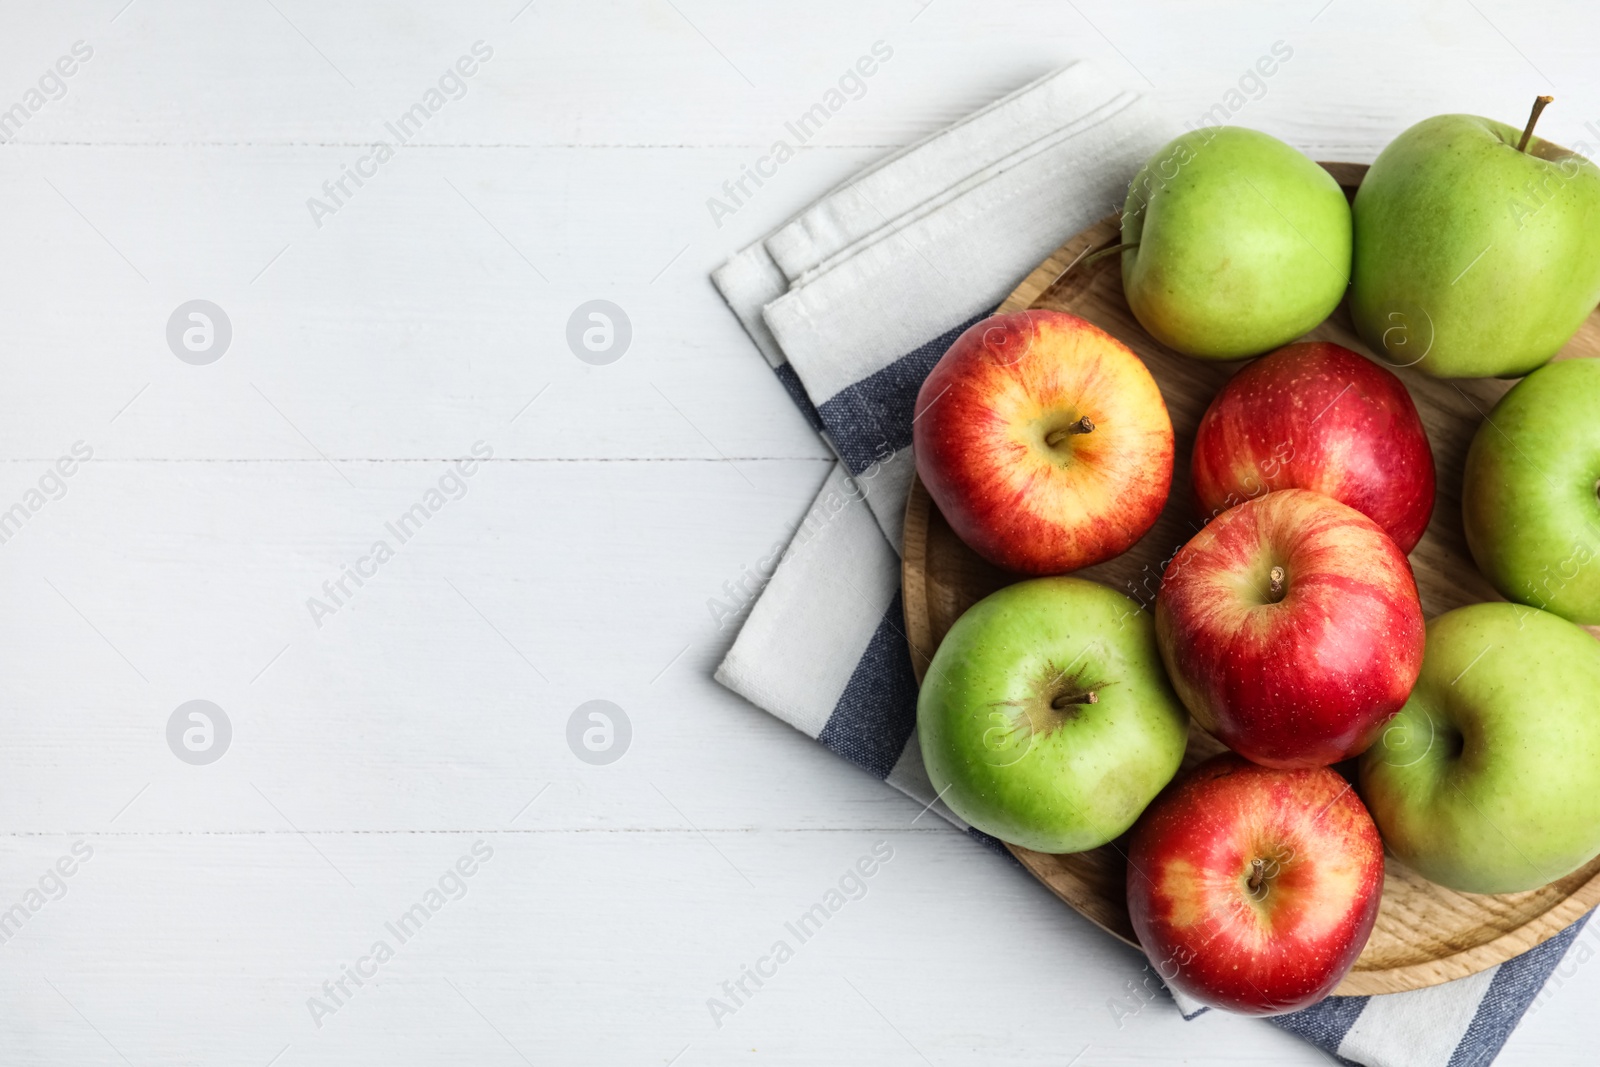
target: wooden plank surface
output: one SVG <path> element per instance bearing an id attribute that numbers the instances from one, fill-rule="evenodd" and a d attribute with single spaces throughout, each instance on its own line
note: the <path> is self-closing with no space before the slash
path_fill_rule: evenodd
<path id="1" fill-rule="evenodd" d="M 1072 58 L 1090 55 L 1188 121 L 1217 104 L 1277 39 L 1295 55 L 1235 117 L 1326 158 L 1368 160 L 1408 122 L 1446 110 L 1519 117 L 1553 78 L 1558 99 L 1540 130 L 1571 143 L 1600 109 L 1591 51 L 1600 16 L 1578 5 L 1389 5 L 1353 0 L 1228 5 L 880 0 L 783 5 L 646 0 L 589 3 L 78 0 L 0 9 L 0 107 L 10 107 L 79 39 L 95 53 L 0 151 L 4 238 L 0 246 L 0 502 L 10 506 L 80 439 L 96 456 L 0 550 L 0 902 L 17 902 L 81 838 L 95 853 L 0 951 L 0 1062 L 14 1064 L 718 1063 L 1227 1064 L 1324 1063 L 1308 1045 L 1258 1022 L 1213 1016 L 1192 1024 L 1139 997 L 1143 961 L 1064 908 L 1039 885 L 887 789 L 719 688 L 708 674 L 731 639 L 706 606 L 800 519 L 829 462 L 707 281 L 706 272 L 838 180 Z M 318 1029 L 305 1004 L 480 837 L 497 851 L 469 889 Z M 480 439 L 496 449 L 485 469 L 319 631 L 304 603 Z M 760 193 L 717 227 L 705 203 L 879 39 L 895 57 Z M 480 38 L 496 53 L 406 148 L 319 230 L 305 204 Z M 880 839 L 896 859 L 757 995 L 718 1028 L 706 1005 Z M 1583 1062 L 1600 968 L 1579 965 L 1510 1044 L 1502 1064 Z M 227 756 L 205 768 L 179 762 L 163 734 L 177 704 L 199 697 L 225 708 L 236 731 Z M 630 753 L 610 767 L 581 764 L 563 740 L 571 712 L 592 698 L 618 703 L 635 727 Z M 217 302 L 236 327 L 229 353 L 208 367 L 180 363 L 163 336 L 172 310 L 195 297 Z M 631 351 L 609 367 L 580 363 L 563 339 L 569 315 L 596 297 L 623 306 L 635 327 Z"/>

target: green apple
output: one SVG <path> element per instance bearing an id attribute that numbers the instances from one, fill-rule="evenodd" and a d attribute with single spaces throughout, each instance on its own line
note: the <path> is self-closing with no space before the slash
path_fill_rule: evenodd
<path id="1" fill-rule="evenodd" d="M 1179 136 L 1148 160 L 1131 183 L 1121 221 L 1123 288 L 1129 307 L 1151 336 L 1179 352 L 1206 359 L 1228 360 L 1256 355 L 1290 342 L 1318 325 L 1337 306 L 1347 289 L 1352 251 L 1352 220 L 1343 190 L 1327 172 L 1296 149 L 1264 133 L 1237 127 L 1205 127 Z"/>
<path id="2" fill-rule="evenodd" d="M 1411 126 L 1386 147 L 1367 172 L 1354 200 L 1355 250 L 1350 306 L 1355 326 L 1374 353 L 1440 378 L 1521 376 L 1551 359 L 1600 301 L 1600 169 L 1579 154 L 1531 135 L 1539 104 L 1525 132 L 1490 119 L 1466 115 L 1440 115 Z"/>
<path id="3" fill-rule="evenodd" d="M 1361 791 L 1391 853 L 1424 876 L 1452 889 L 1478 893 L 1507 893 L 1535 889 L 1568 874 L 1600 853 L 1600 642 L 1572 623 L 1534 608 L 1500 602 L 1475 604 L 1440 615 L 1428 624 L 1424 667 L 1410 698 L 1360 764 Z"/>
<path id="4" fill-rule="evenodd" d="M 918 729 L 924 762 L 933 786 L 951 810 L 976 828 L 1001 839 L 1044 853 L 1076 852 L 1098 847 L 1124 833 L 1179 768 L 1187 740 L 1187 714 L 1167 679 L 1156 643 L 1152 617 L 1126 596 L 1089 580 L 1054 576 L 1013 584 L 979 601 L 957 620 L 932 658 L 918 700 Z"/>
<path id="5" fill-rule="evenodd" d="M 1503 595 L 1585 625 L 1600 624 L 1600 394 L 1600 359 L 1573 359 L 1553 363 L 1530 374 L 1503 397 L 1477 431 L 1468 453 L 1463 492 L 1463 515 L 1466 539 L 1479 568 Z"/>

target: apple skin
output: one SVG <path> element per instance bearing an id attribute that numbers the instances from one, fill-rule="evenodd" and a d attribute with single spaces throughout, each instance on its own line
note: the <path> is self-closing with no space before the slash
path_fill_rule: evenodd
<path id="1" fill-rule="evenodd" d="M 1160 391 L 1146 367 L 1124 344 L 1085 320 L 1061 312 L 1034 310 L 990 317 L 963 331 L 921 385 L 912 426 L 918 476 L 956 534 L 980 555 L 1003 568 L 1030 575 L 1057 574 L 1098 563 L 1124 552 L 1151 528 L 1166 503 L 1172 476 L 1174 430 Z M 1089 419 L 1093 429 L 1080 433 L 1082 419 Z"/>
<path id="2" fill-rule="evenodd" d="M 976 603 L 956 621 L 932 659 L 918 697 L 918 735 L 929 779 L 951 811 L 983 832 L 1037 851 L 1062 854 L 1095 848 L 1122 835 L 1179 768 L 1187 741 L 1188 717 L 1163 672 L 1150 618 L 1131 598 L 1083 578 L 1057 577 L 1027 580 L 1004 588 Z M 1094 702 L 1070 702 L 1093 692 Z"/>
<path id="3" fill-rule="evenodd" d="M 1534 889 L 1566 875 L 1600 853 L 1600 642 L 1572 623 L 1538 609 L 1506 603 L 1478 603 L 1446 613 L 1429 622 L 1425 663 L 1411 698 L 1361 760 L 1361 789 L 1393 855 L 1433 882 L 1468 893 L 1509 893 Z"/>
<path id="4" fill-rule="evenodd" d="M 1499 401 L 1474 437 L 1466 461 L 1463 495 L 1463 518 L 1467 542 L 1478 567 L 1504 596 L 1554 613 L 1582 625 L 1600 624 L 1600 437 L 1600 359 L 1570 359 L 1548 365 L 1527 376 Z"/>
<path id="5" fill-rule="evenodd" d="M 1352 253 L 1352 219 L 1344 191 L 1328 173 L 1298 150 L 1262 132 L 1236 127 L 1208 127 L 1181 135 L 1149 159 L 1132 180 L 1121 219 L 1121 242 L 1139 246 L 1121 253 L 1123 289 L 1131 311 L 1153 337 L 1176 351 L 1199 358 L 1225 360 L 1257 355 L 1289 342 L 1318 325 L 1337 306 L 1347 289 Z"/>
<path id="6" fill-rule="evenodd" d="M 1424 649 L 1424 621 L 1412 572 L 1403 552 L 1371 519 L 1332 499 L 1304 489 L 1272 492 L 1222 513 L 1179 550 L 1166 570 L 1154 604 L 1157 638 L 1174 687 L 1196 720 L 1231 749 L 1257 763 L 1278 768 L 1322 767 L 1357 754 L 1370 745 L 1386 720 L 1403 706 L 1421 667 Z M 1270 575 L 1275 566 L 1284 569 L 1281 600 L 1272 601 Z"/>
<path id="7" fill-rule="evenodd" d="M 1146 811 L 1130 835 L 1127 895 L 1130 918 L 1141 945 L 1166 984 L 1211 1006 L 1245 1014 L 1270 1015 L 1303 1009 L 1331 993 L 1358 958 L 1373 928 L 1382 896 L 1385 857 L 1376 825 L 1347 781 L 1330 769 L 1276 770 L 1257 766 L 1230 752 L 1213 758 L 1176 780 Z"/>
<path id="8" fill-rule="evenodd" d="M 1401 133 L 1375 160 L 1361 183 L 1353 204 L 1355 243 L 1350 309 L 1361 338 L 1380 356 L 1440 378 L 1518 376 L 1544 364 L 1563 346 L 1600 301 L 1600 169 L 1576 153 L 1534 136 L 1525 153 L 1516 150 L 1522 131 L 1494 120 L 1466 115 L 1443 115 L 1424 120 Z"/>
<path id="9" fill-rule="evenodd" d="M 1263 493 L 1288 488 L 1308 489 L 1329 496 L 1371 517 L 1408 554 L 1426 530 L 1434 506 L 1435 470 L 1426 432 L 1406 387 L 1392 372 L 1340 345 L 1317 342 L 1288 345 L 1250 364 L 1229 380 L 1209 405 L 1199 425 L 1192 455 L 1193 487 L 1202 510 L 1211 516 Z"/>

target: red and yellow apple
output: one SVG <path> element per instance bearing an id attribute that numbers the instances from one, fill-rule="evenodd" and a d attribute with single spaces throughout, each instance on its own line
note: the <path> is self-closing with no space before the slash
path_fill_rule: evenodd
<path id="1" fill-rule="evenodd" d="M 1173 429 L 1158 387 L 1142 361 L 1122 343 L 1085 320 L 1058 311 L 1033 310 L 989 317 L 963 332 L 920 386 L 912 430 L 918 475 L 955 533 L 982 557 L 1009 570 L 1032 575 L 1058 575 L 1122 554 L 1151 528 L 1166 502 L 1172 475 Z"/>
<path id="2" fill-rule="evenodd" d="M 1359 956 L 1373 928 L 1382 894 L 1384 863 L 1382 843 L 1372 818 L 1347 781 L 1329 768 L 1278 770 L 1256 766 L 1231 753 L 1215 757 L 1173 782 L 1145 811 L 1130 834 L 1126 899 L 1135 934 L 1163 981 L 1205 1004 L 1236 1012 L 1268 1016 L 1303 1009 L 1332 992 Z"/>
<path id="3" fill-rule="evenodd" d="M 1176 553 L 1164 574 L 1155 605 L 1156 636 L 1174 688 L 1197 721 L 1236 752 L 1267 767 L 1296 768 L 1328 765 L 1364 751 L 1387 720 L 1403 706 L 1421 669 L 1425 631 L 1415 581 L 1406 557 L 1377 524 L 1351 507 L 1309 490 L 1289 489 L 1267 494 L 1222 513 Z"/>
<path id="4" fill-rule="evenodd" d="M 1321 342 L 1291 344 L 1252 363 L 1235 375 L 1212 400 L 1199 425 L 1192 457 L 1193 486 L 1202 509 L 1211 515 L 1268 492 L 1290 488 L 1308 489 L 1332 497 L 1373 519 L 1408 554 L 1427 528 L 1434 504 L 1435 474 L 1429 443 L 1414 402 L 1395 373 L 1339 345 Z"/>

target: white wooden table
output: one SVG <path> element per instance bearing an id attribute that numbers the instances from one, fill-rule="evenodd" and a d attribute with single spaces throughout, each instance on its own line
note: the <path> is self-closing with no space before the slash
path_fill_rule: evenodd
<path id="1" fill-rule="evenodd" d="M 1186 1025 L 1164 999 L 1118 1020 L 1143 963 L 968 839 L 710 681 L 731 636 L 706 607 L 802 515 L 830 460 L 707 282 L 708 271 L 836 180 L 1075 56 L 1095 55 L 1185 117 L 1243 100 L 1233 120 L 1283 136 L 1318 158 L 1367 160 L 1410 121 L 1454 109 L 1520 122 L 1535 92 L 1556 93 L 1540 133 L 1572 143 L 1600 113 L 1599 15 L 1582 5 L 1346 0 L 1224 5 L 881 0 L 738 4 L 696 0 L 364 0 L 102 0 L 0 8 L 0 110 L 0 252 L 0 716 L 0 1064 L 992 1064 L 1321 1063 L 1316 1051 L 1260 1022 L 1215 1016 Z M 877 40 L 895 55 L 819 138 L 719 226 L 705 204 Z M 728 1017 L 706 1007 L 873 846 L 893 851 L 866 889 Z M 1600 967 L 1579 967 L 1509 1045 L 1503 1064 L 1590 1062 Z M 587 700 L 613 701 L 632 725 L 624 758 L 592 766 L 568 748 L 568 718 Z M 623 308 L 633 335 L 621 360 L 594 366 L 568 348 L 568 317 L 595 298 Z M 1280 40 L 1294 53 L 1250 100 L 1229 91 Z M 192 299 L 221 308 L 232 338 L 183 316 L 169 346 L 168 319 Z M 406 146 L 379 162 L 370 149 L 407 113 Z M 201 720 L 168 721 L 189 700 L 213 702 L 209 748 Z M 493 458 L 454 476 L 475 446 Z"/>

